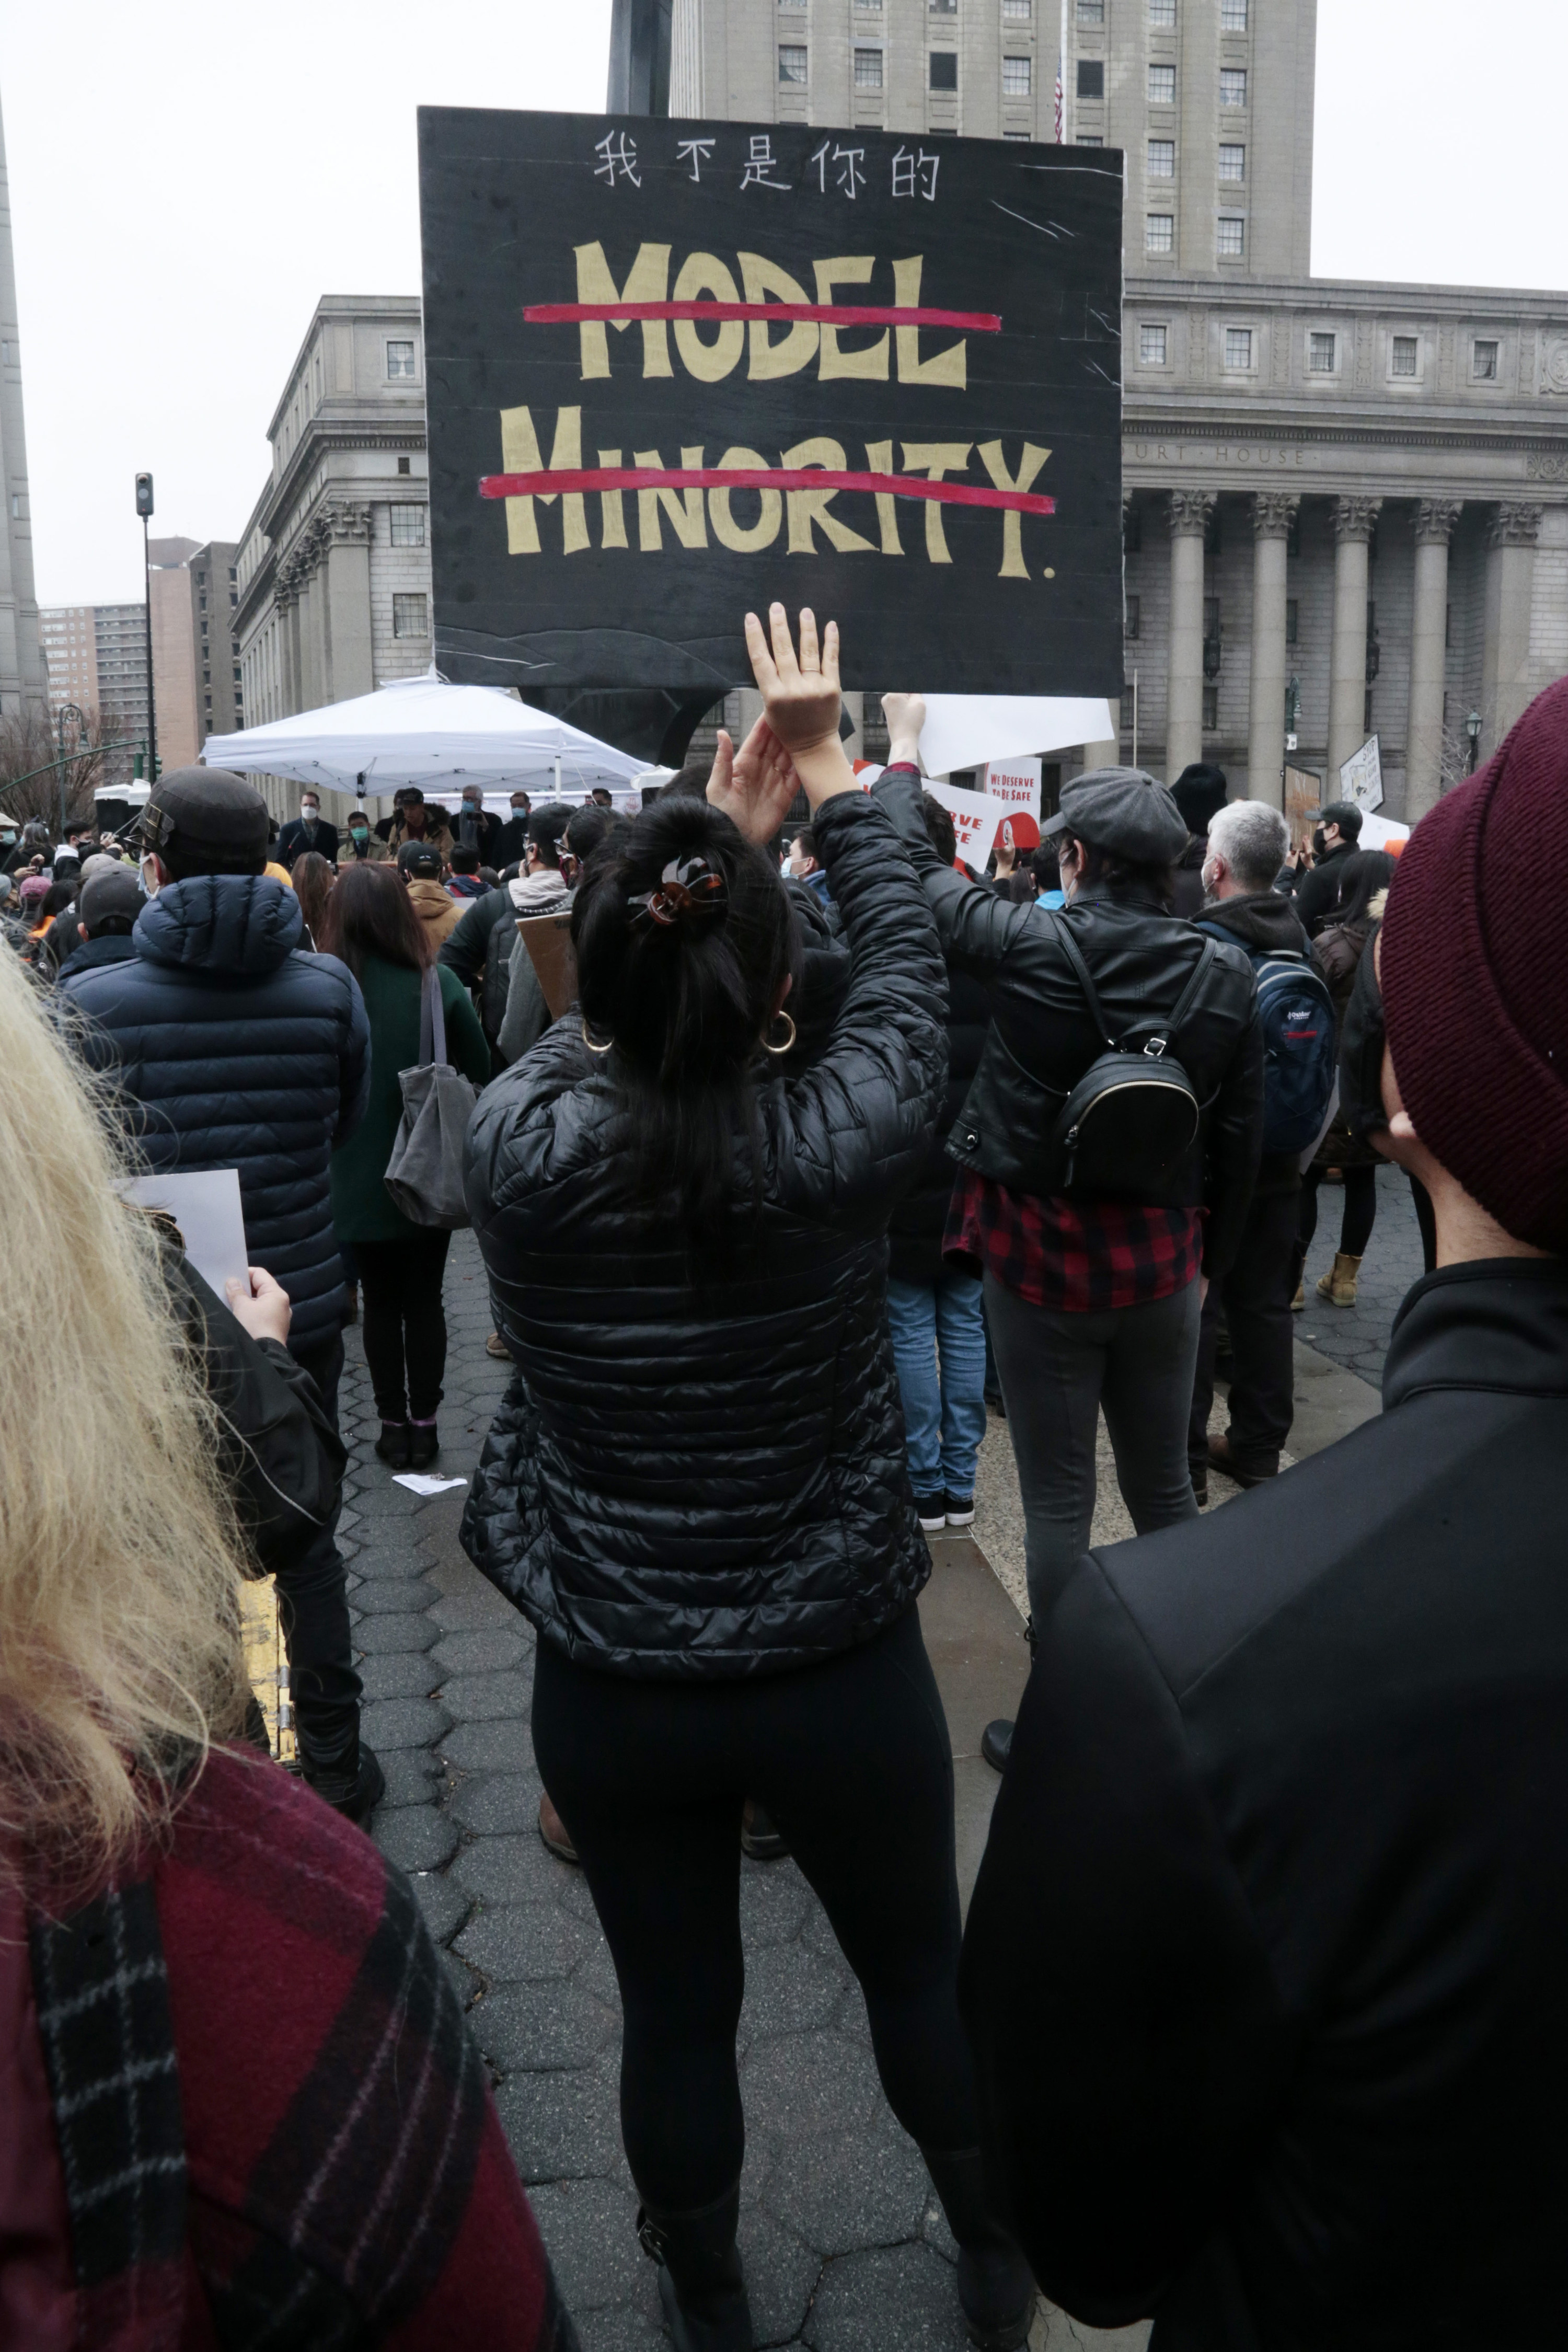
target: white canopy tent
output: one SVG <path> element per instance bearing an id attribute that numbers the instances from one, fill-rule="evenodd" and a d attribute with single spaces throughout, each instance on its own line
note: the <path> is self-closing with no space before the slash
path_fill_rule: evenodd
<path id="1" fill-rule="evenodd" d="M 636 783 L 667 773 L 495 688 L 451 684 L 429 675 L 384 686 L 374 693 L 239 732 L 207 738 L 202 762 L 235 771 L 286 778 L 354 797 L 389 795 L 403 784 L 418 784 L 429 798 L 455 806 L 462 787 L 478 781 L 499 809 L 513 789 L 577 801 L 601 786 L 636 805 Z"/>

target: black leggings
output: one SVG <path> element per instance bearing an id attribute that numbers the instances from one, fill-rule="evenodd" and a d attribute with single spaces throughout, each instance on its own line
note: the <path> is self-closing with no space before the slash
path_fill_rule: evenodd
<path id="1" fill-rule="evenodd" d="M 1359 1257 L 1363 1255 L 1374 1224 L 1376 1206 L 1376 1168 L 1369 1164 L 1343 1169 L 1344 1195 L 1339 1248 L 1342 1255 Z M 1323 1171 L 1310 1167 L 1304 1175 L 1301 1189 L 1299 1241 L 1303 1256 L 1314 1235 L 1318 1218 L 1318 1192 Z"/>
<path id="2" fill-rule="evenodd" d="M 972 2064 L 954 2000 L 961 1927 L 954 1859 L 953 1787 L 950 1738 L 914 1608 L 872 1642 L 812 1668 L 742 1681 L 644 1681 L 573 1665 L 552 1643 L 540 1642 L 532 1707 L 534 1746 L 543 1779 L 578 1850 L 616 1969 L 626 2020 L 621 2079 L 622 2131 L 633 2179 L 650 2207 L 678 2213 L 714 2201 L 740 2177 L 745 2140 L 734 2046 L 744 1979 L 739 1914 L 741 1811 L 749 1795 L 773 1813 L 823 1905 L 866 1999 L 878 2067 L 894 2114 L 921 2147 L 972 2147 L 978 2135 Z"/>
<path id="3" fill-rule="evenodd" d="M 378 1413 L 383 1422 L 433 1419 L 440 1403 L 447 1342 L 442 1301 L 442 1285 L 450 1236 L 446 1231 L 421 1231 L 396 1241 L 361 1242 L 354 1244 L 363 1297 L 363 1339 Z"/>

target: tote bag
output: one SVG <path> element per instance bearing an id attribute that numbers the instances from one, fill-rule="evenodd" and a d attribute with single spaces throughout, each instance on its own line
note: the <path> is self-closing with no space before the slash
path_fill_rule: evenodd
<path id="1" fill-rule="evenodd" d="M 447 1059 L 444 1013 L 437 968 L 427 968 L 422 990 L 419 1064 L 398 1073 L 404 1107 L 398 1134 L 384 1178 L 395 1206 L 416 1225 L 452 1231 L 470 1223 L 463 1192 L 463 1153 L 468 1129 L 477 1104 L 476 1088 Z"/>

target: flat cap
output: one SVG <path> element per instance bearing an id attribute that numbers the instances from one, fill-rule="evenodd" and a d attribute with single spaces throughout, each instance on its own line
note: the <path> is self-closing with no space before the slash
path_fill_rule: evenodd
<path id="1" fill-rule="evenodd" d="M 431 844 L 421 842 L 407 842 L 401 846 L 396 856 L 400 872 L 405 877 L 419 879 L 439 879 L 442 866 L 441 853 Z"/>
<path id="2" fill-rule="evenodd" d="M 104 860 L 85 876 L 79 893 L 78 908 L 80 923 L 90 932 L 96 924 L 114 916 L 128 916 L 134 921 L 146 903 L 137 871 L 110 860 Z"/>
<path id="3" fill-rule="evenodd" d="M 1128 862 L 1152 866 L 1170 865 L 1182 856 L 1189 838 L 1187 824 L 1169 790 L 1143 771 L 1121 767 L 1109 767 L 1085 772 L 1063 788 L 1060 811 L 1041 827 L 1047 838 L 1068 833 Z"/>
<path id="4" fill-rule="evenodd" d="M 268 814 L 261 793 L 241 775 L 219 769 L 194 766 L 170 772 L 155 784 L 141 817 L 142 839 L 154 850 L 165 847 L 175 837 L 207 849 L 253 853 L 264 850 L 268 839 Z"/>

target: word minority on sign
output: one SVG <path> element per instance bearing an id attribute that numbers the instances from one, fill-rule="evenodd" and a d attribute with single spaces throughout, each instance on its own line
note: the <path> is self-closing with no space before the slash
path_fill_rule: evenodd
<path id="1" fill-rule="evenodd" d="M 720 692 L 748 678 L 742 618 L 776 598 L 841 622 L 847 685 L 1112 696 L 1121 691 L 1121 157 L 1092 151 L 771 126 L 422 109 L 420 159 L 437 663 L 448 677 L 518 687 L 650 686 Z"/>

